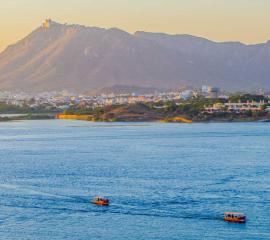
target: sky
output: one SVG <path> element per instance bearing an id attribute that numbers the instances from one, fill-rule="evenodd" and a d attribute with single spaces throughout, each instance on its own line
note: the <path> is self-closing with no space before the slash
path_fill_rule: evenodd
<path id="1" fill-rule="evenodd" d="M 116 27 L 127 31 L 133 33 L 139 30 L 153 32 L 163 32 L 173 34 L 189 34 L 204 37 L 216 41 L 239 41 L 250 44 L 265 42 L 270 39 L 270 0 L 7 0 L 0 0 L 0 51 L 21 39 L 40 26 L 44 19 L 49 18 L 60 23 L 80 24 L 88 26 L 106 27 L 104 28 Z"/>

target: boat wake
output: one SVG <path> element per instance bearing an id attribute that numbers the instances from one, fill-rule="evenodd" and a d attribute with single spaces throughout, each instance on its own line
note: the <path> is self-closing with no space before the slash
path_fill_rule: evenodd
<path id="1" fill-rule="evenodd" d="M 0 201 L 0 208 L 7 207 L 5 208 L 33 209 L 37 209 L 42 211 L 46 211 L 53 215 L 65 213 L 69 214 L 78 213 L 91 213 L 129 215 L 136 216 L 155 217 L 164 218 L 187 219 L 210 220 L 222 220 L 222 216 L 218 214 L 207 214 L 199 212 L 189 212 L 185 210 L 185 204 L 195 204 L 192 199 L 190 203 L 186 200 L 180 201 L 173 200 L 165 202 L 148 202 L 132 201 L 128 202 L 127 200 L 117 203 L 113 203 L 108 207 L 103 207 L 92 205 L 90 202 L 91 199 L 86 196 L 62 195 L 55 194 L 22 188 L 15 185 L 5 185 L 1 184 L 0 188 L 7 188 L 16 190 L 16 194 L 5 194 Z"/>

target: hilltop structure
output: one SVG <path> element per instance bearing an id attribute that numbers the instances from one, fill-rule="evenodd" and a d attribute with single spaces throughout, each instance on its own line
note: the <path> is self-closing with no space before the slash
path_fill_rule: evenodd
<path id="1" fill-rule="evenodd" d="M 45 19 L 45 20 L 42 25 L 43 28 L 48 29 L 50 28 L 52 20 L 50 19 Z"/>

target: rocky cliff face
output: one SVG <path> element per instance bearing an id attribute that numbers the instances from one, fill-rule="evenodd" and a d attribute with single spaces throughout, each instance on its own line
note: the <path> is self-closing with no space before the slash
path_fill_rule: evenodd
<path id="1" fill-rule="evenodd" d="M 118 29 L 105 29 L 75 25 L 64 25 L 52 21 L 38 28 L 24 39 L 9 47 L 0 54 L 0 88 L 9 90 L 18 89 L 31 91 L 58 90 L 64 89 L 81 92 L 117 85 L 148 87 L 163 89 L 179 88 L 184 85 L 198 87 L 204 84 L 216 85 L 229 90 L 247 90 L 257 88 L 269 88 L 270 74 L 270 43 L 254 45 L 245 45 L 237 42 L 217 43 L 205 39 L 187 35 L 170 35 L 154 33 L 137 32 L 133 35 Z"/>

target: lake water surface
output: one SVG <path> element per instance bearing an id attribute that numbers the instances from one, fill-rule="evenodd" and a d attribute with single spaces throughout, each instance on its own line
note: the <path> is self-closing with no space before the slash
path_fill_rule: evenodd
<path id="1" fill-rule="evenodd" d="M 24 121 L 0 123 L 0 240 L 54 240 L 70 239 L 74 240 L 101 239 L 111 240 L 146 239 L 242 239 L 270 239 L 270 123 L 221 123 L 199 124 L 119 123 L 97 123 L 74 121 L 50 120 L 46 121 Z M 246 213 L 249 221 L 245 224 L 230 224 L 222 221 L 222 214 L 226 211 L 240 211 Z M 101 195 L 111 198 L 111 207 L 100 207 L 90 204 L 90 199 L 96 195 Z"/>

